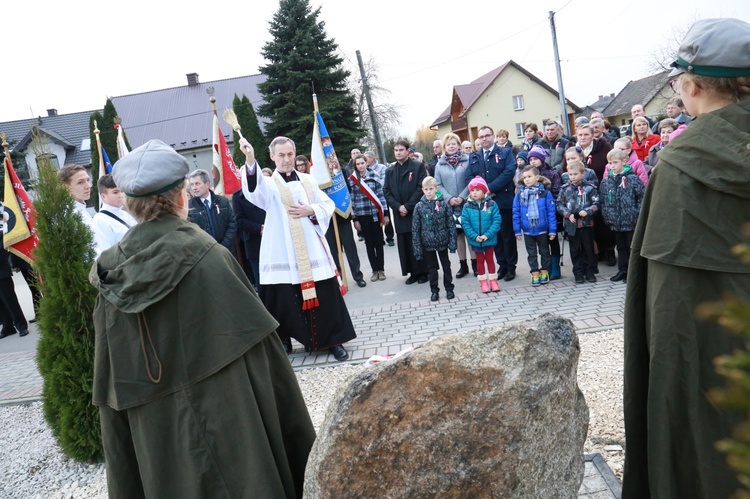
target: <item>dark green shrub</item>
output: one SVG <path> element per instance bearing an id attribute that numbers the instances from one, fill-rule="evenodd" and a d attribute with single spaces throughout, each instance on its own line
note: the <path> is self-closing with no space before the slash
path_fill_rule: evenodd
<path id="1" fill-rule="evenodd" d="M 88 281 L 89 270 L 95 258 L 91 233 L 74 209 L 74 201 L 48 161 L 40 161 L 36 200 L 37 224 L 40 243 L 36 250 L 35 268 L 42 277 L 41 287 L 45 296 L 40 300 L 38 325 L 40 337 L 37 349 L 37 363 L 44 382 L 42 397 L 45 417 L 63 452 L 73 459 L 86 462 L 101 461 L 103 456 L 98 410 L 92 403 L 92 390 L 94 347 L 93 309 L 97 293 Z"/>

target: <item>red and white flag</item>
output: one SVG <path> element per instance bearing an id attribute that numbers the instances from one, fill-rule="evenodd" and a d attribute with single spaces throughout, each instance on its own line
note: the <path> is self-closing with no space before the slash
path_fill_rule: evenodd
<path id="1" fill-rule="evenodd" d="M 213 126 L 213 165 L 218 173 L 218 178 L 215 185 L 214 192 L 219 195 L 231 196 L 233 193 L 242 188 L 240 172 L 233 160 L 231 152 L 228 147 L 224 136 L 220 128 L 218 117 L 216 111 L 214 111 Z"/>

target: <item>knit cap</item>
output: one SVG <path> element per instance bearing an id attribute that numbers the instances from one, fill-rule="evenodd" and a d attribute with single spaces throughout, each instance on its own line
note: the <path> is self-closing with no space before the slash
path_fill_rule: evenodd
<path id="1" fill-rule="evenodd" d="M 516 159 L 520 158 L 523 159 L 524 163 L 529 164 L 528 155 L 525 151 L 521 151 L 517 154 Z"/>
<path id="2" fill-rule="evenodd" d="M 533 157 L 537 158 L 543 163 L 548 156 L 549 158 L 549 152 L 539 145 L 535 145 L 528 153 L 529 161 Z"/>
<path id="3" fill-rule="evenodd" d="M 469 182 L 468 187 L 469 191 L 476 189 L 482 190 L 486 195 L 489 190 L 486 182 L 481 176 L 477 176 Z"/>

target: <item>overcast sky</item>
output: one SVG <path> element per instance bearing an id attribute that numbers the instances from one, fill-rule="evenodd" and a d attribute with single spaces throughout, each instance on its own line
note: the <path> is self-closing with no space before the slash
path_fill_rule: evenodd
<path id="1" fill-rule="evenodd" d="M 548 0 L 469 3 L 440 1 L 436 2 L 329 0 L 313 0 L 313 6 L 321 6 L 320 20 L 324 21 L 328 35 L 336 40 L 347 68 L 357 71 L 355 50 L 361 50 L 364 59 L 374 56 L 380 69 L 380 84 L 391 91 L 391 102 L 403 106 L 402 132 L 412 137 L 419 125 L 429 125 L 450 102 L 453 84 L 464 84 L 512 59 L 556 89 L 557 85 L 548 13 L 554 10 L 566 97 L 581 107 L 594 102 L 599 95 L 619 92 L 628 81 L 649 75 L 648 66 L 654 47 L 667 44 L 673 29 L 685 29 L 693 19 L 712 17 L 736 17 L 750 22 L 750 3 L 746 0 L 685 0 L 673 2 L 646 0 Z M 116 96 L 185 85 L 187 73 L 198 72 L 201 82 L 253 74 L 265 63 L 259 49 L 269 40 L 268 23 L 278 8 L 278 2 L 205 2 L 201 3 L 142 0 L 95 2 L 72 0 L 65 2 L 5 2 L 0 40 L 3 50 L 3 70 L 0 76 L 0 122 L 46 115 L 46 109 L 55 108 L 62 114 L 103 108 L 107 96 Z"/>

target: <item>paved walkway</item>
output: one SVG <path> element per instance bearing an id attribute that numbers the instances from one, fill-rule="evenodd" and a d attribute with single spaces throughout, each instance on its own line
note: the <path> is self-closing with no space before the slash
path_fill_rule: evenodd
<path id="1" fill-rule="evenodd" d="M 527 319 L 546 312 L 555 313 L 572 319 L 580 334 L 622 326 L 625 284 L 609 282 L 607 273 L 594 284 L 575 284 L 569 279 L 560 280 L 541 287 L 521 286 L 511 287 L 492 294 L 472 293 L 460 294 L 450 301 L 443 298 L 438 302 L 422 300 L 350 311 L 358 337 L 346 345 L 351 357 L 348 363 L 363 362 L 373 355 L 392 355 L 405 348 L 420 345 L 432 337 Z M 40 397 L 42 388 L 42 382 L 37 370 L 34 350 L 0 354 L 0 403 Z M 340 365 L 329 353 L 306 354 L 301 345 L 295 342 L 295 352 L 289 357 L 295 370 L 317 367 Z M 32 323 L 29 338 L 18 338 L 16 334 L 0 341 L 1 352 L 23 342 L 33 342 L 36 331 Z"/>

